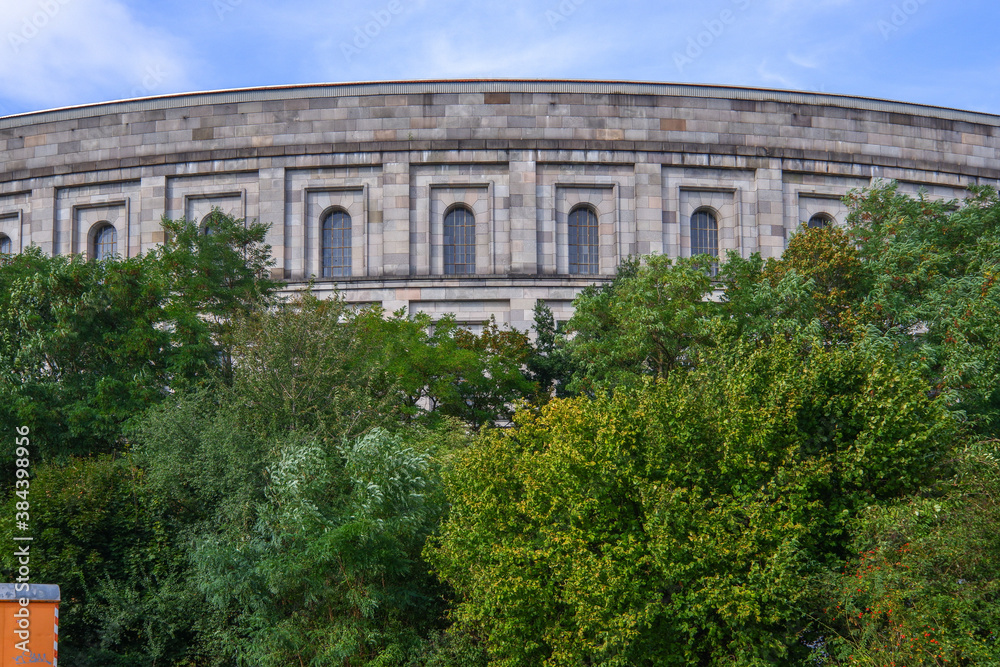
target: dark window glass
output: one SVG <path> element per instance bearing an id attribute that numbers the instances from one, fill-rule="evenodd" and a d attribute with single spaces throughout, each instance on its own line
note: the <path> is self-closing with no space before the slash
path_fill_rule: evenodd
<path id="1" fill-rule="evenodd" d="M 476 270 L 475 235 L 475 220 L 471 211 L 463 207 L 457 207 L 447 213 L 444 220 L 444 272 L 448 275 L 474 274 Z"/>
<path id="2" fill-rule="evenodd" d="M 568 237 L 569 272 L 576 274 L 595 274 L 599 272 L 599 244 L 597 215 L 588 207 L 581 207 L 571 211 L 568 221 Z"/>
<path id="3" fill-rule="evenodd" d="M 718 225 L 715 216 L 706 211 L 696 211 L 691 218 L 691 255 L 706 254 L 718 257 Z"/>
<path id="4" fill-rule="evenodd" d="M 807 224 L 809 228 L 821 228 L 827 226 L 833 220 L 830 216 L 823 213 L 812 215 Z"/>
<path id="5" fill-rule="evenodd" d="M 0 255 L 8 255 L 12 254 L 12 243 L 10 238 L 6 236 L 0 236 Z"/>
<path id="6" fill-rule="evenodd" d="M 334 211 L 326 216 L 322 226 L 322 277 L 351 276 L 351 216 L 344 211 Z"/>
<path id="7" fill-rule="evenodd" d="M 94 251 L 93 255 L 95 260 L 102 260 L 112 256 L 116 253 L 117 232 L 114 227 L 106 224 L 97 230 L 94 237 Z"/>
<path id="8" fill-rule="evenodd" d="M 691 255 L 706 254 L 715 257 L 719 257 L 718 242 L 718 224 L 714 215 L 706 211 L 696 211 L 691 218 Z M 714 261 L 708 269 L 710 276 L 716 276 L 718 272 L 718 263 Z"/>
<path id="9" fill-rule="evenodd" d="M 214 209 L 202 219 L 201 230 L 202 234 L 208 236 L 216 233 L 217 229 L 216 228 L 218 220 L 222 215 L 221 209 Z"/>

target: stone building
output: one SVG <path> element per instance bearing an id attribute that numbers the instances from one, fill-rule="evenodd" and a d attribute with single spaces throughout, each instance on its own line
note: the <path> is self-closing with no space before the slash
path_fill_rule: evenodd
<path id="1" fill-rule="evenodd" d="M 569 318 L 573 296 L 584 286 L 610 277 L 624 256 L 652 253 L 685 256 L 697 252 L 779 255 L 799 224 L 839 224 L 847 213 L 840 197 L 877 179 L 898 180 L 903 191 L 925 190 L 932 197 L 961 197 L 967 184 L 1000 184 L 1000 116 L 863 98 L 770 90 L 649 83 L 493 80 L 489 81 L 427 81 L 275 87 L 173 95 L 0 117 L 0 252 L 14 252 L 36 243 L 46 252 L 135 255 L 163 240 L 160 215 L 202 220 L 215 206 L 237 217 L 269 223 L 277 276 L 297 290 L 313 275 L 319 293 L 340 289 L 349 301 L 451 314 L 473 327 L 491 316 L 522 329 L 528 328 L 535 299 L 545 299 L 560 320 Z"/>

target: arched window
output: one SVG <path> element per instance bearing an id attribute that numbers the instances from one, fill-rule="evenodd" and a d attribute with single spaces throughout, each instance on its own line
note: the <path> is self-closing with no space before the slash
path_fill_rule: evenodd
<path id="1" fill-rule="evenodd" d="M 110 257 L 117 253 L 117 233 L 115 228 L 108 223 L 104 223 L 96 229 L 93 239 L 93 250 L 92 257 L 97 260 L 102 260 Z"/>
<path id="2" fill-rule="evenodd" d="M 351 276 L 351 216 L 344 210 L 335 210 L 330 212 L 325 216 L 322 226 L 322 277 L 346 276 Z"/>
<path id="3" fill-rule="evenodd" d="M 812 216 L 806 225 L 810 228 L 822 228 L 832 223 L 832 218 L 829 214 L 823 213 L 819 213 Z"/>
<path id="4" fill-rule="evenodd" d="M 706 254 L 718 258 L 719 254 L 718 237 L 718 225 L 716 217 L 712 212 L 705 210 L 698 210 L 691 217 L 691 255 Z M 708 269 L 710 276 L 716 276 L 718 272 L 718 262 L 713 262 Z"/>
<path id="5" fill-rule="evenodd" d="M 8 236 L 4 235 L 0 235 L 0 255 L 12 255 L 12 241 Z"/>
<path id="6" fill-rule="evenodd" d="M 706 210 L 698 210 L 691 217 L 691 255 L 706 254 L 719 257 L 718 242 L 718 224 L 714 215 Z"/>
<path id="7" fill-rule="evenodd" d="M 472 211 L 462 205 L 451 209 L 445 216 L 443 233 L 444 259 L 444 274 L 449 275 L 475 274 L 476 270 L 476 234 L 475 219 Z"/>
<path id="8" fill-rule="evenodd" d="M 599 273 L 599 242 L 597 217 L 593 210 L 585 206 L 580 206 L 570 212 L 568 220 L 568 242 L 569 272 L 576 274 L 594 274 Z"/>
<path id="9" fill-rule="evenodd" d="M 201 234 L 208 236 L 217 233 L 218 221 L 223 215 L 221 209 L 213 208 L 213 210 L 204 217 L 201 222 Z"/>

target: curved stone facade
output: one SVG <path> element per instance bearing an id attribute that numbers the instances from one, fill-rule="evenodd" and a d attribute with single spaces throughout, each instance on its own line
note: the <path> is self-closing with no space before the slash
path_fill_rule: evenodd
<path id="1" fill-rule="evenodd" d="M 522 329 L 528 328 L 535 299 L 545 299 L 560 320 L 569 318 L 573 296 L 584 286 L 611 276 L 622 258 L 635 254 L 687 255 L 713 241 L 718 251 L 780 255 L 791 231 L 814 216 L 843 221 L 842 195 L 875 179 L 898 180 L 904 191 L 926 190 L 931 197 L 960 197 L 968 184 L 1000 185 L 1000 116 L 862 98 L 753 89 L 661 84 L 555 81 L 435 81 L 283 87 L 187 94 L 84 106 L 0 118 L 0 242 L 8 238 L 13 253 L 33 243 L 52 253 L 95 253 L 98 236 L 107 245 L 112 226 L 118 254 L 135 255 L 161 241 L 160 215 L 201 220 L 215 206 L 238 217 L 269 222 L 277 275 L 293 290 L 315 275 L 318 292 L 341 289 L 349 301 L 455 315 L 473 327 L 491 316 Z M 714 237 L 700 226 L 713 219 Z"/>

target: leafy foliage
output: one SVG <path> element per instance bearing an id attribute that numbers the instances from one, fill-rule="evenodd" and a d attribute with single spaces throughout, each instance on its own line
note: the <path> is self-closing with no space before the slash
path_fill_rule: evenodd
<path id="1" fill-rule="evenodd" d="M 151 493 L 173 511 L 190 550 L 188 582 L 207 604 L 217 625 L 199 638 L 208 653 L 247 665 L 396 663 L 415 650 L 422 636 L 441 624 L 440 589 L 419 557 L 425 538 L 439 520 L 445 504 L 437 482 L 439 458 L 463 437 L 445 422 L 434 432 L 411 426 L 404 436 L 385 429 L 400 426 L 400 397 L 389 371 L 394 359 L 387 351 L 371 345 L 373 321 L 369 313 L 354 311 L 340 300 L 320 301 L 307 293 L 299 300 L 243 320 L 234 337 L 235 364 L 231 383 L 208 392 L 182 394 L 150 415 L 138 438 Z"/>
<path id="2" fill-rule="evenodd" d="M 178 584 L 183 580 L 184 560 L 182 546 L 175 542 L 162 508 L 144 489 L 141 470 L 130 458 L 115 458 L 107 455 L 38 465 L 30 487 L 32 532 L 31 567 L 33 581 L 57 582 L 61 587 L 60 622 L 60 659 L 81 667 L 181 664 L 193 655 L 194 622 L 203 611 L 197 598 Z M 16 560 L 8 550 L 3 562 L 8 571 L 16 570 Z M 11 521 L 2 522 L 3 534 L 9 543 L 14 527 Z M 20 499 L 12 496 L 5 516 L 14 517 L 14 503 Z"/>
<path id="3" fill-rule="evenodd" d="M 32 424 L 39 455 L 45 458 L 121 450 L 129 423 L 149 405 L 163 399 L 171 390 L 211 382 L 222 360 L 228 364 L 231 326 L 237 316 L 270 305 L 276 285 L 264 276 L 269 249 L 263 242 L 267 225 L 247 225 L 216 213 L 213 235 L 200 234 L 194 222 L 163 220 L 168 242 L 142 257 L 84 261 L 82 257 L 44 257 L 37 247 L 0 261 L 0 425 L 10 429 L 23 424 Z"/>
<path id="4" fill-rule="evenodd" d="M 111 451 L 119 447 L 123 424 L 151 402 L 159 399 L 175 367 L 175 357 L 168 333 L 156 327 L 164 294 L 162 280 L 149 258 L 89 262 L 63 257 L 45 257 L 35 247 L 0 264 L 0 420 L 9 432 L 17 425 L 31 424 L 41 457 Z"/>
<path id="5" fill-rule="evenodd" d="M 584 290 L 565 332 L 542 302 L 535 305 L 535 339 L 491 321 L 474 335 L 453 319 L 354 308 L 339 298 L 276 303 L 264 228 L 213 214 L 207 236 L 192 223 L 164 221 L 168 242 L 145 256 L 96 262 L 44 256 L 36 250 L 0 260 L 0 423 L 31 426 L 39 454 L 32 462 L 33 575 L 63 586 L 63 658 L 75 665 L 383 665 L 442 667 L 501 665 L 993 665 L 1000 605 L 997 421 L 1000 410 L 1000 196 L 990 188 L 973 188 L 964 203 L 908 197 L 889 185 L 851 194 L 848 226 L 798 230 L 780 259 L 730 255 L 713 278 L 712 257 L 628 259 L 612 282 Z"/>
<path id="6" fill-rule="evenodd" d="M 642 377 L 661 378 L 685 363 L 687 351 L 704 337 L 699 325 L 714 305 L 706 298 L 711 292 L 711 277 L 705 268 L 707 260 L 703 257 L 673 260 L 664 256 L 651 256 L 642 263 L 636 261 L 626 262 L 612 282 L 600 288 L 586 288 L 575 302 L 576 311 L 567 328 L 575 335 L 567 343 L 569 355 L 575 368 L 570 389 L 577 392 L 630 384 Z"/>
<path id="7" fill-rule="evenodd" d="M 544 404 L 551 396 L 564 397 L 569 395 L 568 386 L 571 374 L 570 365 L 565 348 L 560 342 L 560 332 L 552 312 L 542 300 L 537 300 L 533 310 L 534 329 L 536 340 L 526 363 L 530 379 L 537 385 L 536 403 Z"/>
<path id="8" fill-rule="evenodd" d="M 915 199 L 899 194 L 894 185 L 853 195 L 852 236 L 875 279 L 862 304 L 863 323 L 870 334 L 883 337 L 924 362 L 935 391 L 956 391 L 956 407 L 985 434 L 994 430 L 1000 409 L 997 379 L 1000 375 L 1000 351 L 995 333 L 1000 325 L 1000 285 L 996 284 L 1000 265 L 1000 195 L 988 187 L 970 187 L 970 196 L 964 203 L 932 201 L 922 197 Z"/>
<path id="9" fill-rule="evenodd" d="M 206 363 L 207 358 L 221 364 L 225 375 L 231 374 L 232 357 L 230 347 L 238 320 L 273 305 L 278 284 L 269 277 L 269 270 L 275 264 L 265 241 L 269 225 L 259 223 L 246 223 L 214 209 L 203 227 L 191 221 L 163 219 L 161 223 L 166 233 L 166 241 L 151 252 L 161 271 L 167 275 L 168 298 L 164 307 L 164 322 L 173 332 L 182 350 L 188 352 L 178 364 L 183 368 L 183 378 L 201 377 L 215 365 Z"/>
<path id="10" fill-rule="evenodd" d="M 255 507 L 256 521 L 245 530 L 229 535 L 208 535 L 198 540 L 192 563 L 202 590 L 213 605 L 237 616 L 223 628 L 225 652 L 244 664 L 366 664 L 380 656 L 404 655 L 426 629 L 435 625 L 438 615 L 435 600 L 427 594 L 435 588 L 418 558 L 423 541 L 441 511 L 434 497 L 434 467 L 430 457 L 384 431 L 376 430 L 332 452 L 311 441 L 293 441 L 277 448 L 268 459 L 266 497 Z"/>
<path id="11" fill-rule="evenodd" d="M 402 310 L 386 320 L 381 309 L 372 309 L 362 316 L 364 334 L 369 345 L 385 350 L 391 375 L 398 379 L 397 389 L 400 393 L 404 411 L 409 418 L 448 416 L 460 419 L 475 428 L 487 423 L 509 419 L 516 401 L 532 397 L 538 387 L 527 375 L 525 368 L 532 351 L 527 335 L 507 327 L 500 327 L 492 316 L 478 335 L 458 326 L 453 316 L 446 316 L 433 322 L 428 314 L 421 313 L 408 317 Z"/>
<path id="12" fill-rule="evenodd" d="M 927 477 L 955 429 L 942 403 L 926 397 L 920 378 L 857 350 L 840 350 L 800 341 L 711 351 L 693 371 L 672 374 L 666 381 L 604 398 L 553 401 L 538 412 L 521 412 L 514 432 L 489 431 L 446 477 L 453 510 L 428 558 L 461 595 L 457 619 L 486 635 L 486 643 L 500 665 L 619 665 L 712 663 L 733 657 L 740 665 L 769 664 L 789 658 L 810 602 L 801 578 L 844 554 L 847 521 L 869 502 L 916 490 Z"/>
<path id="13" fill-rule="evenodd" d="M 962 452 L 957 475 L 920 496 L 910 496 L 886 506 L 874 506 L 858 517 L 851 557 L 841 572 L 832 573 L 825 581 L 832 603 L 822 613 L 816 632 L 825 632 L 830 652 L 846 664 L 953 665 L 990 665 L 998 656 L 997 629 L 1000 618 L 1000 536 L 996 529 L 1000 519 L 1000 469 L 995 442 L 979 443 Z"/>

